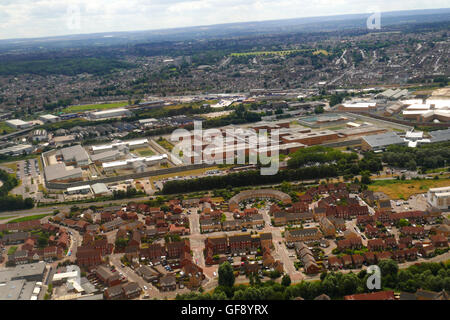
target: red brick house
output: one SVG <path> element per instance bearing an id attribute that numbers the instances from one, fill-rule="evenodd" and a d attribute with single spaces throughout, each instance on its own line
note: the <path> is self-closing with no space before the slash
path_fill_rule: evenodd
<path id="1" fill-rule="evenodd" d="M 448 247 L 448 242 L 447 237 L 446 237 L 442 235 L 435 235 L 430 237 L 432 243 L 434 247 L 439 248 L 444 248 Z"/>

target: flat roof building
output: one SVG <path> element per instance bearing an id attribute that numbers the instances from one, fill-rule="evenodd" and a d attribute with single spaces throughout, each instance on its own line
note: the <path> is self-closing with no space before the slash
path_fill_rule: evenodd
<path id="1" fill-rule="evenodd" d="M 22 120 L 18 119 L 11 119 L 13 120 L 9 120 L 5 121 L 6 124 L 11 127 L 15 129 L 24 129 L 29 128 L 33 125 L 32 124 L 31 122 L 26 122 Z"/>
<path id="2" fill-rule="evenodd" d="M 386 132 L 386 133 L 374 135 L 364 136 L 362 138 L 362 150 L 381 150 L 385 149 L 388 145 L 399 145 L 407 143 L 403 139 L 393 132 Z"/>
<path id="3" fill-rule="evenodd" d="M 118 117 L 131 116 L 132 112 L 125 108 L 119 108 L 115 109 L 112 109 L 99 111 L 90 113 L 90 118 L 96 120 L 101 119 L 114 118 Z"/>
<path id="4" fill-rule="evenodd" d="M 50 114 L 45 114 L 47 115 L 43 115 L 39 116 L 39 120 L 43 121 L 45 123 L 54 123 L 60 121 L 60 117 Z"/>
<path id="5" fill-rule="evenodd" d="M 50 182 L 53 181 L 78 180 L 82 178 L 82 169 L 80 168 L 70 168 L 70 169 L 63 163 L 58 163 L 56 164 L 50 165 L 45 167 L 44 170 L 46 180 Z"/>
<path id="6" fill-rule="evenodd" d="M 437 188 L 432 188 L 428 190 L 427 197 L 428 202 L 434 207 L 440 209 L 445 210 L 450 209 L 450 186 L 445 187 Z"/>

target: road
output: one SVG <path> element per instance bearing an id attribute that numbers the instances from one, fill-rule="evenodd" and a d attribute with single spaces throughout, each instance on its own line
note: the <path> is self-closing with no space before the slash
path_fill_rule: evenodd
<path id="1" fill-rule="evenodd" d="M 289 256 L 289 253 L 285 245 L 284 240 L 279 227 L 275 227 L 271 225 L 271 219 L 269 215 L 269 210 L 266 208 L 260 210 L 260 213 L 263 215 L 265 222 L 264 232 L 271 232 L 273 237 L 273 242 L 275 249 L 274 258 L 278 258 L 283 264 L 285 272 L 289 274 L 293 282 L 301 281 L 304 277 L 302 272 L 297 271 L 292 260 Z"/>

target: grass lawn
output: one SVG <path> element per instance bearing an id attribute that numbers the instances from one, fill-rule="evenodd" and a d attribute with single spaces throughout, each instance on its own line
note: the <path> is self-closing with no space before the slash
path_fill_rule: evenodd
<path id="1" fill-rule="evenodd" d="M 63 109 L 62 112 L 67 113 L 80 112 L 92 110 L 103 110 L 117 108 L 123 107 L 128 105 L 128 101 L 123 101 L 121 102 L 110 103 L 100 104 L 80 105 L 70 106 Z"/>
<path id="2" fill-rule="evenodd" d="M 133 150 L 138 153 L 140 156 L 144 157 L 151 156 L 155 155 L 155 151 L 154 153 L 151 149 L 147 148 L 142 148 L 138 149 Z"/>
<path id="3" fill-rule="evenodd" d="M 170 142 L 165 139 L 160 139 L 156 140 L 157 143 L 164 148 L 170 152 L 174 147 L 174 145 L 170 143 Z"/>
<path id="4" fill-rule="evenodd" d="M 415 194 L 423 193 L 427 192 L 429 188 L 444 187 L 450 185 L 450 178 L 434 180 L 385 180 L 375 181 L 369 186 L 369 190 L 372 190 L 376 192 L 382 192 L 388 195 L 392 199 L 407 199 L 411 196 Z"/>
<path id="5" fill-rule="evenodd" d="M 16 131 L 17 130 L 9 126 L 4 122 L 0 122 L 0 134 L 8 134 Z"/>
<path id="6" fill-rule="evenodd" d="M 13 246 L 11 247 L 10 247 L 7 254 L 10 255 L 14 254 L 18 248 L 17 246 Z"/>
<path id="7" fill-rule="evenodd" d="M 40 219 L 44 217 L 52 215 L 53 214 L 38 214 L 40 215 L 35 215 L 23 217 L 19 218 L 9 221 L 9 223 L 14 223 L 28 221 L 33 220 Z"/>

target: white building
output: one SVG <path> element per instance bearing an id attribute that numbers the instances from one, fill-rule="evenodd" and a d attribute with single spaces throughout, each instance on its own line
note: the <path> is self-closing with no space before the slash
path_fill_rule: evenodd
<path id="1" fill-rule="evenodd" d="M 110 144 L 93 146 L 91 148 L 92 153 L 95 154 L 101 153 L 115 149 L 121 149 L 119 148 L 125 146 L 131 150 L 138 148 L 144 147 L 148 146 L 148 139 L 143 139 L 127 141 L 117 141 L 113 143 Z"/>
<path id="2" fill-rule="evenodd" d="M 450 209 L 450 186 L 446 187 L 436 188 L 430 188 L 427 194 L 427 199 L 428 201 L 433 207 L 444 210 Z"/>
<path id="3" fill-rule="evenodd" d="M 110 162 L 106 162 L 102 164 L 103 169 L 107 171 L 109 170 L 124 169 L 133 169 L 137 172 L 142 172 L 143 165 L 147 166 L 154 166 L 152 165 L 167 163 L 168 158 L 167 154 L 158 155 L 147 157 L 140 157 L 136 158 Z"/>
<path id="4" fill-rule="evenodd" d="M 39 116 L 39 120 L 43 121 L 45 123 L 54 123 L 60 121 L 60 117 L 54 115 L 48 114 L 44 115 Z"/>
<path id="5" fill-rule="evenodd" d="M 67 188 L 66 192 L 70 195 L 77 194 L 87 194 L 91 192 L 91 188 L 90 185 L 82 185 L 84 186 L 79 186 L 75 187 Z"/>
<path id="6" fill-rule="evenodd" d="M 31 136 L 32 141 L 40 142 L 49 140 L 48 139 L 48 134 L 46 130 L 44 129 L 36 129 L 38 130 L 34 130 Z"/>
<path id="7" fill-rule="evenodd" d="M 11 127 L 15 129 L 24 129 L 28 128 L 32 126 L 32 123 L 30 122 L 26 122 L 22 120 L 18 119 L 11 119 L 13 120 L 9 120 L 5 121 L 6 124 Z"/>
<path id="8" fill-rule="evenodd" d="M 90 113 L 90 118 L 95 120 L 102 119 L 114 118 L 127 116 L 131 116 L 132 112 L 125 108 L 119 108 L 115 109 L 112 109 L 94 112 Z"/>

